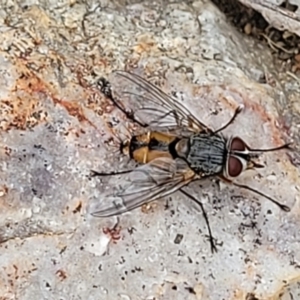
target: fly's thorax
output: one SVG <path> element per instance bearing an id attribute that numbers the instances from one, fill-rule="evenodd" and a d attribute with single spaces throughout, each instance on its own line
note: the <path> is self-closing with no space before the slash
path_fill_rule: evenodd
<path id="1" fill-rule="evenodd" d="M 186 152 L 186 160 L 192 170 L 204 176 L 216 175 L 222 172 L 226 162 L 227 151 L 226 147 L 227 141 L 222 135 L 218 134 L 199 133 L 193 135 L 188 139 L 188 143 L 186 146 L 186 148 L 182 147 Z"/>

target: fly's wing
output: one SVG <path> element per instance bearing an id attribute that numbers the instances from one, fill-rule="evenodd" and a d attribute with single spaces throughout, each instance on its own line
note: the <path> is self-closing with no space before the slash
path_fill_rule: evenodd
<path id="1" fill-rule="evenodd" d="M 154 130 L 174 132 L 179 129 L 184 132 L 202 132 L 200 131 L 212 132 L 213 131 L 200 121 L 182 104 L 175 98 L 171 97 L 149 82 L 138 75 L 122 71 L 117 71 L 112 74 L 111 83 L 113 87 L 113 101 L 115 102 L 120 101 L 126 108 L 121 109 L 126 111 L 128 115 L 135 119 L 141 126 Z M 120 103 L 116 104 L 120 109 Z"/>
<path id="2" fill-rule="evenodd" d="M 167 158 L 157 158 L 149 163 L 141 166 L 132 171 L 129 175 L 129 183 L 120 191 L 102 200 L 95 208 L 95 210 L 91 215 L 98 217 L 107 217 L 124 213 L 140 206 L 168 195 L 174 192 L 183 186 L 194 180 L 197 176 L 188 166 L 183 160 L 177 159 L 175 160 Z"/>

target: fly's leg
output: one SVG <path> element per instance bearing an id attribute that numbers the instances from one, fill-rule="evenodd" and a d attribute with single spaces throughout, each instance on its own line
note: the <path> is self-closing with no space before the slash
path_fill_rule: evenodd
<path id="1" fill-rule="evenodd" d="M 216 134 L 222 131 L 233 123 L 238 115 L 244 108 L 244 105 L 242 104 L 240 104 L 236 109 L 233 116 L 232 117 L 227 123 L 217 130 L 212 133 L 215 134 Z"/>
<path id="2" fill-rule="evenodd" d="M 111 86 L 110 82 L 103 77 L 101 77 L 96 83 L 100 91 L 107 97 L 114 102 L 113 96 L 112 95 Z"/>
<path id="3" fill-rule="evenodd" d="M 107 176 L 120 175 L 129 173 L 133 171 L 134 170 L 128 170 L 116 172 L 109 172 L 109 173 L 94 171 L 95 170 L 91 170 L 90 175 L 91 177 L 102 176 Z"/>
<path id="4" fill-rule="evenodd" d="M 117 108 L 126 115 L 127 118 L 135 123 L 136 123 L 142 127 L 147 127 L 148 125 L 136 119 L 135 118 L 133 113 L 131 112 L 133 111 L 128 111 L 113 97 L 112 92 L 111 85 L 109 81 L 103 77 L 102 77 L 97 81 L 97 85 L 100 91 L 109 99 L 110 99 Z"/>
<path id="5" fill-rule="evenodd" d="M 207 226 L 209 235 L 209 240 L 211 247 L 211 251 L 212 253 L 217 252 L 217 249 L 214 241 L 215 239 L 212 235 L 212 234 L 209 222 L 208 217 L 204 208 L 203 204 L 198 200 L 194 197 L 182 189 L 180 189 L 178 190 L 184 194 L 184 195 L 188 197 L 193 201 L 199 205 L 201 209 Z"/>
<path id="6" fill-rule="evenodd" d="M 275 204 L 281 209 L 286 212 L 288 212 L 291 210 L 290 207 L 287 206 L 279 202 L 273 198 L 251 187 L 246 185 L 236 183 L 225 177 L 221 175 L 219 175 L 219 178 L 226 182 L 226 183 L 231 184 L 238 187 L 242 189 L 245 189 L 261 196 L 267 199 Z"/>
<path id="7" fill-rule="evenodd" d="M 127 118 L 143 127 L 147 126 L 136 120 L 131 112 L 125 110 L 115 98 L 113 97 L 112 92 L 111 85 L 109 81 L 103 77 L 102 77 L 97 81 L 97 85 L 99 89 L 108 99 L 112 101 L 115 106 L 123 113 L 125 114 Z M 91 177 L 102 176 L 109 176 L 120 175 L 132 172 L 134 170 L 128 170 L 117 172 L 100 172 L 92 170 L 91 169 L 90 175 Z M 123 141 L 119 138 L 120 146 L 121 153 L 123 153 L 122 149 L 124 145 Z"/>

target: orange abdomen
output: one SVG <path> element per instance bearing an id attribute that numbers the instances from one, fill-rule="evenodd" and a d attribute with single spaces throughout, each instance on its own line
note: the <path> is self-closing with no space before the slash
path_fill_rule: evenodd
<path id="1" fill-rule="evenodd" d="M 159 157 L 164 157 L 173 158 L 172 154 L 170 151 L 170 144 L 178 139 L 177 137 L 168 133 L 154 132 L 149 131 L 149 132 L 140 135 L 132 136 L 131 140 L 127 143 L 125 151 L 122 152 L 129 154 L 131 158 L 140 163 L 143 164 L 147 163 Z"/>

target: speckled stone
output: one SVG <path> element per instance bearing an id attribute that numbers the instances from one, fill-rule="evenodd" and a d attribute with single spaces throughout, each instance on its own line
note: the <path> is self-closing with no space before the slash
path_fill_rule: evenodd
<path id="1" fill-rule="evenodd" d="M 300 274 L 299 168 L 293 154 L 286 151 L 264 154 L 260 159 L 267 167 L 256 172 L 246 172 L 237 180 L 264 192 L 291 207 L 291 213 L 284 212 L 264 198 L 246 191 L 210 180 L 194 183 L 186 189 L 204 203 L 219 251 L 213 255 L 210 251 L 206 226 L 200 210 L 179 193 L 120 216 L 103 219 L 90 216 L 90 209 L 100 201 L 105 201 L 105 195 L 122 182 L 116 177 L 89 178 L 90 170 L 109 171 L 128 167 L 128 159 L 117 154 L 112 126 L 133 126 L 96 87 L 96 80 L 102 76 L 109 78 L 112 70 L 123 69 L 145 76 L 167 93 L 174 93 L 200 120 L 213 128 L 218 128 L 229 120 L 238 104 L 244 104 L 245 108 L 234 124 L 224 131 L 226 135 L 239 135 L 253 148 L 278 146 L 292 138 L 290 128 L 297 128 L 289 117 L 291 108 L 282 85 L 272 77 L 273 65 L 269 50 L 237 32 L 215 6 L 206 1 L 161 1 L 127 4 L 123 1 L 91 1 L 80 4 L 76 1 L 44 2 L 34 6 L 31 2 L 6 1 L 0 13 L 1 32 L 0 39 L 0 249 L 0 299 L 38 300 L 43 299 L 120 299 L 125 300 L 148 299 L 205 299 L 209 300 L 232 299 L 298 299 Z M 299 140 L 295 134 L 295 144 Z"/>

